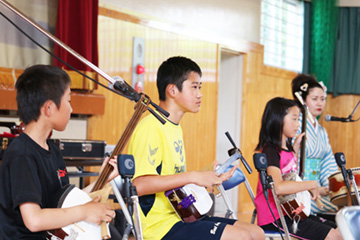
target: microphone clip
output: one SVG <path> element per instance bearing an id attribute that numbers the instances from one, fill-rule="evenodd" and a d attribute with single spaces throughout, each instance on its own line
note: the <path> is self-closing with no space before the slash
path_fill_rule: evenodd
<path id="1" fill-rule="evenodd" d="M 238 154 L 241 161 L 249 174 L 253 173 L 251 168 L 244 158 L 240 149 L 236 147 L 236 145 L 229 133 L 230 132 L 225 132 L 225 134 L 228 138 L 230 142 L 233 146 L 233 148 L 229 150 L 228 151 L 229 156 L 235 155 L 233 154 L 236 153 Z"/>

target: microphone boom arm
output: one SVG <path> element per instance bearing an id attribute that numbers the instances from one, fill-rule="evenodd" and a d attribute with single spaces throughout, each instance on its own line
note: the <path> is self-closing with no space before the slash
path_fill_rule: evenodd
<path id="1" fill-rule="evenodd" d="M 234 149 L 231 149 L 236 151 L 234 152 L 240 155 L 239 156 L 239 157 L 244 166 L 249 174 L 253 173 L 252 172 L 252 170 L 248 163 L 247 163 L 245 159 L 242 155 L 242 153 L 239 148 L 237 148 L 235 143 L 231 137 L 229 133 L 230 132 L 225 132 L 225 134 L 228 138 L 232 145 L 233 145 Z M 230 155 L 233 155 L 233 153 L 231 154 L 230 153 L 231 150 L 229 150 L 229 153 Z"/>

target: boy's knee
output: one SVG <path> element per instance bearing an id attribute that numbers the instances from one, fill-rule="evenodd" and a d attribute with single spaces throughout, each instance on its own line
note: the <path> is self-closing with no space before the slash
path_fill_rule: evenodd
<path id="1" fill-rule="evenodd" d="M 251 224 L 244 226 L 235 226 L 237 225 L 231 226 L 232 227 L 228 226 L 227 227 L 223 233 L 221 240 L 233 239 L 239 236 L 241 236 L 241 240 L 250 240 L 265 239 L 265 235 L 263 230 L 259 227 L 256 225 L 249 225 Z"/>

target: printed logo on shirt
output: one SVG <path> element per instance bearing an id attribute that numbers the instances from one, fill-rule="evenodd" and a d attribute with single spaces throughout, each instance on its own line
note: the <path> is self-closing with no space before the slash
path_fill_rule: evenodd
<path id="1" fill-rule="evenodd" d="M 149 150 L 150 156 L 152 156 L 156 154 L 158 149 L 158 147 L 157 147 L 153 149 L 152 150 L 150 144 L 149 146 Z"/>
<path id="2" fill-rule="evenodd" d="M 64 170 L 58 169 L 57 172 L 57 176 L 61 186 L 63 185 L 62 182 L 61 178 L 65 177 L 67 174 L 67 172 L 66 167 Z"/>
<path id="3" fill-rule="evenodd" d="M 215 235 L 218 227 L 220 224 L 220 222 L 218 222 L 214 224 L 214 228 L 210 230 L 210 234 Z"/>
<path id="4" fill-rule="evenodd" d="M 179 157 L 181 162 L 185 161 L 184 160 L 183 151 L 183 142 L 182 140 L 178 140 L 178 142 L 175 141 L 174 144 L 175 150 L 178 154 L 179 152 Z"/>
<path id="5" fill-rule="evenodd" d="M 151 160 L 151 157 L 155 155 L 157 153 L 158 149 L 158 147 L 157 147 L 153 149 L 152 149 L 150 145 L 149 146 L 149 152 L 148 161 L 153 167 L 155 163 L 155 159 L 153 160 Z"/>
<path id="6" fill-rule="evenodd" d="M 175 173 L 180 173 L 185 172 L 185 165 L 180 165 L 182 166 L 175 166 Z"/>
<path id="7" fill-rule="evenodd" d="M 67 172 L 65 168 L 64 170 L 58 169 L 57 171 L 58 177 L 59 179 L 66 176 L 67 174 Z"/>

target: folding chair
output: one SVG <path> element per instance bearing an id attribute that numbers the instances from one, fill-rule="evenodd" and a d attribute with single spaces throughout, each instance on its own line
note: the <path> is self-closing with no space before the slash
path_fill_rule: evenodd
<path id="1" fill-rule="evenodd" d="M 336 221 L 337 225 L 340 230 L 343 239 L 350 240 L 355 240 L 360 239 L 360 206 L 352 206 L 348 207 L 345 207 L 338 211 L 336 215 Z"/>
<path id="2" fill-rule="evenodd" d="M 238 168 L 237 168 L 233 176 L 227 181 L 222 184 L 224 189 L 227 190 L 232 188 L 244 182 L 246 188 L 248 192 L 255 207 L 255 200 L 254 202 L 255 197 L 254 193 L 244 173 Z M 266 239 L 273 240 L 278 239 L 282 239 L 280 233 L 276 231 L 265 231 L 265 235 Z M 253 223 L 254 225 L 256 214 L 256 208 L 255 208 L 252 216 L 251 223 Z M 279 214 L 282 221 L 284 222 L 284 218 L 282 214 L 281 209 L 278 209 Z M 228 212 L 226 216 L 230 215 L 228 213 L 233 211 L 231 210 L 233 209 L 228 209 Z M 286 239 L 285 232 L 282 232 L 284 239 Z M 226 195 L 226 193 L 224 192 L 220 193 Z M 231 169 L 232 165 L 231 167 L 230 165 L 228 169 Z"/>

